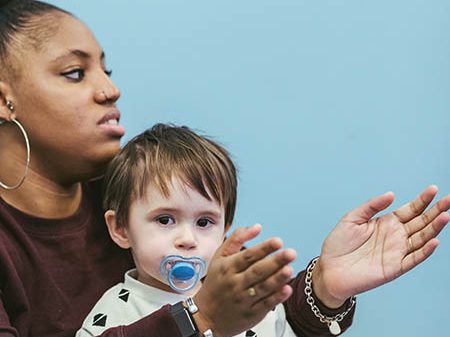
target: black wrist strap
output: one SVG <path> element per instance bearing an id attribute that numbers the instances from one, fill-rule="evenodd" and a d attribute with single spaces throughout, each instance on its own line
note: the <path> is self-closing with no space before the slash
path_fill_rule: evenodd
<path id="1" fill-rule="evenodd" d="M 183 304 L 183 302 L 179 302 L 173 305 L 172 305 L 170 310 L 171 314 L 175 321 L 177 325 L 182 337 L 198 337 L 199 333 L 195 323 L 187 309 Z"/>

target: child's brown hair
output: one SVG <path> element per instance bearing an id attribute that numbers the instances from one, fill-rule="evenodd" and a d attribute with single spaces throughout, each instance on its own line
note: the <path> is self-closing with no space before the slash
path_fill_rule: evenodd
<path id="1" fill-rule="evenodd" d="M 237 191 L 237 178 L 236 169 L 227 150 L 219 144 L 204 136 L 200 136 L 187 127 L 164 124 L 156 124 L 156 125 L 135 137 L 128 142 L 110 164 L 105 175 L 105 185 L 103 205 L 106 210 L 110 209 L 116 211 L 117 226 L 126 226 L 128 222 L 128 215 L 130 206 L 133 201 L 144 196 L 150 183 L 159 188 L 163 195 L 168 196 L 171 179 L 176 178 L 192 188 L 209 200 L 213 199 L 221 204 L 225 209 L 225 227 L 230 226 L 233 220 L 236 205 Z"/>

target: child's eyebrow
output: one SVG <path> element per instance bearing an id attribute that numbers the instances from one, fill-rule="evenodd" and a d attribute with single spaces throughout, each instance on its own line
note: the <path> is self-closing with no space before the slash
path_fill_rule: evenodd
<path id="1" fill-rule="evenodd" d="M 178 208 L 168 207 L 157 207 L 159 208 L 154 208 L 150 209 L 147 213 L 149 214 L 166 213 L 174 213 L 179 212 L 179 210 Z"/>
<path id="2" fill-rule="evenodd" d="M 206 211 L 199 212 L 203 215 L 209 216 L 217 218 L 220 218 L 222 215 L 222 213 L 220 212 L 208 210 Z"/>

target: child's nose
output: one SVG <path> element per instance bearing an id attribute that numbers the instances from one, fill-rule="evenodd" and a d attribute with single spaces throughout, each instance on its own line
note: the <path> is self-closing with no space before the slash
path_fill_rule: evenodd
<path id="1" fill-rule="evenodd" d="M 190 250 L 194 249 L 197 245 L 197 241 L 195 235 L 191 229 L 187 226 L 181 230 L 178 236 L 175 241 L 175 245 L 177 249 L 182 250 Z"/>

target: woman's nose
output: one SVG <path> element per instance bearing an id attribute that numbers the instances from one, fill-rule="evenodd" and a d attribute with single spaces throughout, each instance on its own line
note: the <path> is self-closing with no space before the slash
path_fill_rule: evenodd
<path id="1" fill-rule="evenodd" d="M 101 86 L 101 88 L 96 90 L 94 94 L 94 98 L 96 102 L 100 104 L 109 103 L 115 103 L 120 97 L 120 93 L 119 89 L 115 86 L 113 82 L 109 78 L 107 79 L 108 83 Z"/>

